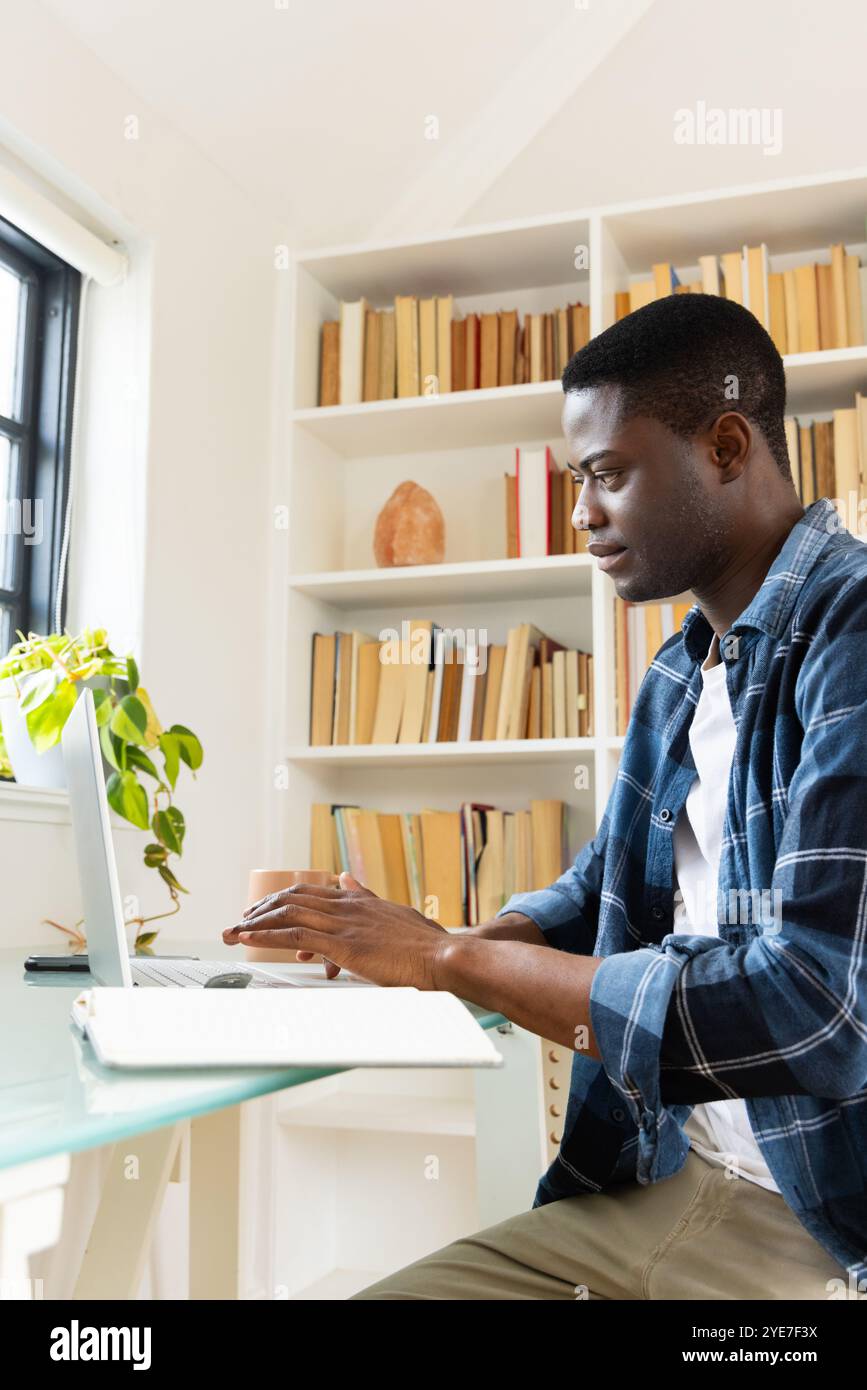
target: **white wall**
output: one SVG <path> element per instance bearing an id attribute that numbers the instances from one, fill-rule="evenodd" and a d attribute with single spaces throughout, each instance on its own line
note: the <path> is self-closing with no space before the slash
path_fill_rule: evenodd
<path id="1" fill-rule="evenodd" d="M 122 239 L 131 253 L 131 276 L 124 288 L 93 291 L 88 342 L 83 357 L 82 466 L 70 590 L 70 624 L 107 624 L 119 647 L 134 646 L 144 682 L 164 723 L 186 723 L 201 736 L 206 758 L 196 784 L 182 774 L 176 798 L 188 821 L 187 847 L 178 874 L 192 894 L 164 939 L 217 936 L 243 900 L 247 870 L 262 860 L 264 745 L 262 728 L 270 423 L 275 289 L 274 244 L 284 239 L 210 161 L 156 118 L 144 102 L 40 7 L 2 3 L 4 79 L 0 108 L 0 143 L 96 224 Z M 69 829 L 3 823 L 0 839 L 3 945 L 51 940 L 37 924 L 44 914 L 67 920 L 76 912 Z M 138 866 L 142 834 L 118 836 L 124 891 L 139 894 L 146 913 L 168 905 L 162 883 Z M 128 139 L 130 116 L 138 120 L 138 139 Z"/>

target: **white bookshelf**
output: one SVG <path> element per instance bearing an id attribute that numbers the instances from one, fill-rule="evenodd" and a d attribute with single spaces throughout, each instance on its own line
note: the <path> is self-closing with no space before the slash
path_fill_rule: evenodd
<path id="1" fill-rule="evenodd" d="M 867 169 L 695 195 L 593 208 L 396 243 L 339 247 L 299 255 L 283 278 L 279 321 L 273 506 L 288 508 L 288 529 L 273 528 L 268 623 L 272 638 L 266 807 L 269 865 L 294 867 L 309 863 L 309 807 L 315 801 L 353 801 L 387 811 L 456 806 L 468 798 L 516 810 L 538 796 L 565 801 L 570 857 L 595 832 L 615 777 L 622 744 L 614 720 L 613 585 L 588 555 L 506 561 L 502 474 L 514 471 L 514 446 L 550 445 L 563 465 L 559 381 L 324 409 L 317 406 L 320 324 L 339 315 L 339 300 L 366 296 L 373 307 L 388 307 L 396 294 L 454 294 L 460 313 L 517 308 L 522 316 L 579 300 L 590 305 L 591 335 L 614 322 L 614 292 L 649 274 L 653 261 L 671 260 L 683 280 L 698 278 L 699 255 L 767 242 L 771 269 L 826 257 L 830 243 L 841 240 L 866 261 Z M 478 1223 L 472 1200 L 476 1143 L 472 1078 L 462 1073 L 403 1073 L 396 1091 L 382 1100 L 382 1073 L 358 1073 L 297 1091 L 278 1117 L 280 1160 L 307 1178 L 331 1225 L 305 1227 L 275 1273 L 303 1296 L 353 1283 L 346 1270 L 392 1269 Z M 358 628 L 373 635 L 412 616 L 486 631 L 499 644 L 517 621 L 530 620 L 559 641 L 594 652 L 595 728 L 593 738 L 387 747 L 309 748 L 311 632 Z M 432 491 L 446 518 L 446 563 L 382 571 L 375 566 L 371 543 L 377 514 L 397 484 L 409 477 Z M 867 346 L 787 357 L 788 412 L 805 415 L 853 404 L 856 389 L 867 389 Z M 532 1064 L 513 1108 L 519 1116 L 529 1097 L 542 1118 L 525 1160 L 531 1192 L 551 1153 L 544 1066 Z M 420 1142 L 449 1147 L 451 1179 L 424 1198 L 404 1167 Z M 365 1211 L 388 1211 L 365 1247 Z M 573 266 L 578 246 L 589 247 L 589 273 Z M 285 769 L 286 790 L 275 790 L 277 768 Z M 586 769 L 586 786 L 575 788 L 578 768 Z M 350 1193 L 339 1192 L 347 1164 Z"/>

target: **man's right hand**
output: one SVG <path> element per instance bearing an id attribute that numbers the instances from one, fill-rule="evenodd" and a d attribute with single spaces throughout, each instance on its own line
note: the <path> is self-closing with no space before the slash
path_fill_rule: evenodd
<path id="1" fill-rule="evenodd" d="M 547 940 L 537 924 L 524 914 L 517 912 L 510 912 L 498 918 L 491 919 L 487 922 L 466 929 L 462 934 L 492 939 L 521 941 L 533 945 L 548 945 Z M 339 972 L 340 968 L 326 958 L 324 962 L 326 975 L 333 979 Z M 297 951 L 297 961 L 309 961 L 314 957 L 312 952 Z"/>

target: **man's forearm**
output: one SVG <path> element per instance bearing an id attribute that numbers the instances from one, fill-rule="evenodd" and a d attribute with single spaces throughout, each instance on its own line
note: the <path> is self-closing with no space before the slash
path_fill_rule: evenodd
<path id="1" fill-rule="evenodd" d="M 529 1031 L 600 1060 L 590 1020 L 590 993 L 593 977 L 603 958 L 577 955 L 517 940 L 487 939 L 465 933 L 450 939 L 438 952 L 435 986 L 503 1015 Z"/>
<path id="2" fill-rule="evenodd" d="M 468 929 L 460 935 L 467 937 L 471 936 L 486 939 L 521 941 L 531 944 L 544 946 L 548 944 L 542 931 L 532 919 L 519 912 L 512 912 Z"/>

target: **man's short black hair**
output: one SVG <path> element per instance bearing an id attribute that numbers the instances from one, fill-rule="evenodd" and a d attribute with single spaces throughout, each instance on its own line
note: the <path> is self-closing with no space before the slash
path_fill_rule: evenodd
<path id="1" fill-rule="evenodd" d="M 610 384 L 621 388 L 625 419 L 641 414 L 656 419 L 684 438 L 709 427 L 724 412 L 736 409 L 760 430 L 783 476 L 791 479 L 784 424 L 786 389 L 783 361 L 772 339 L 753 314 L 736 302 L 708 294 L 672 294 L 633 311 L 597 336 L 571 358 L 562 375 L 563 392 Z"/>

